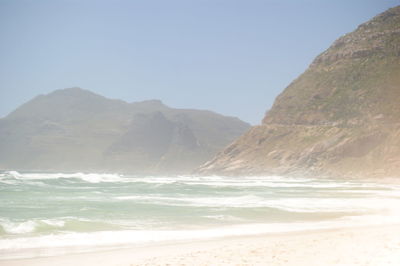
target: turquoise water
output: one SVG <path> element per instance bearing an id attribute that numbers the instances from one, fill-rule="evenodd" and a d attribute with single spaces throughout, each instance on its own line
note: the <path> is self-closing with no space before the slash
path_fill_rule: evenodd
<path id="1" fill-rule="evenodd" d="M 364 183 L 354 180 L 337 180 L 281 177 L 277 176 L 251 177 L 190 176 L 162 177 L 103 174 L 22 173 L 12 171 L 0 173 L 0 253 L 2 258 L 21 257 L 29 257 L 41 255 L 50 255 L 81 250 L 150 244 L 163 242 L 280 232 L 349 226 L 364 224 L 392 223 L 398 221 L 400 205 L 400 186 L 388 184 Z"/>

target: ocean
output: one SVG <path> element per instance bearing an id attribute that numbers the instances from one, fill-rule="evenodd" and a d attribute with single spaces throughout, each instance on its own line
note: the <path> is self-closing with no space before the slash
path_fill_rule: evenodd
<path id="1" fill-rule="evenodd" d="M 68 174 L 60 173 L 21 173 L 14 171 L 0 172 L 0 259 L 25 258 L 81 252 L 216 238 L 344 227 L 387 224 L 398 222 L 400 218 L 400 185 L 356 180 L 299 178 L 276 176 L 245 177 L 199 176 L 144 176 L 109 174 L 83 173 Z"/>

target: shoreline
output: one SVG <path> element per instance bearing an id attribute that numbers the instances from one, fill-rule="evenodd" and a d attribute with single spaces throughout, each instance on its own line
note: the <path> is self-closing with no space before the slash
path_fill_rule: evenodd
<path id="1" fill-rule="evenodd" d="M 60 265 L 86 265 L 90 266 L 99 265 L 207 265 L 324 265 L 400 265 L 400 223 L 390 225 L 381 225 L 300 231 L 284 233 L 272 233 L 253 236 L 235 236 L 215 239 L 199 240 L 125 248 L 111 250 L 59 255 L 50 257 L 40 257 L 25 259 L 0 260 L 0 265 L 15 266 Z"/>

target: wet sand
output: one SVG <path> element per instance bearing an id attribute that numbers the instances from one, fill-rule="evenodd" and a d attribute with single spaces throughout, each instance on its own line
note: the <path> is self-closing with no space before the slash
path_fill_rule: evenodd
<path id="1" fill-rule="evenodd" d="M 400 265 L 400 224 L 394 225 L 373 226 L 356 228 L 349 228 L 296 232 L 244 237 L 240 237 L 159 245 L 136 248 L 129 248 L 107 251 L 25 259 L 5 260 L 0 260 L 0 265 L 14 266 L 63 265 L 86 265 L 90 266 L 99 265 L 227 265 L 294 265 L 298 266 L 323 265 L 368 265 L 373 266 Z"/>

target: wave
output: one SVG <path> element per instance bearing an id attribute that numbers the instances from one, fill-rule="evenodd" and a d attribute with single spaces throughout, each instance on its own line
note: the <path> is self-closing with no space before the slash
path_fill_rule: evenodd
<path id="1" fill-rule="evenodd" d="M 33 218 L 29 220 L 12 220 L 5 218 L 0 218 L 0 237 L 23 236 L 31 236 L 41 234 L 56 234 L 62 232 L 84 232 L 103 231 L 130 228 L 144 228 L 146 222 L 151 223 L 151 221 L 138 221 L 116 220 L 103 220 L 92 218 L 93 219 L 78 217 L 69 216 L 65 217 L 61 217 L 49 219 L 45 219 Z"/>
<path id="2" fill-rule="evenodd" d="M 299 223 L 244 224 L 219 227 L 214 228 L 191 230 L 132 230 L 110 231 L 76 233 L 67 233 L 28 237 L 0 239 L 0 251 L 3 255 L 1 259 L 28 257 L 37 256 L 35 250 L 46 248 L 46 255 L 52 255 L 52 248 L 54 253 L 60 254 L 59 248 L 62 248 L 62 253 L 67 253 L 82 249 L 94 251 L 99 248 L 110 247 L 110 248 L 126 246 L 132 246 L 149 243 L 161 243 L 165 242 L 210 239 L 220 238 L 232 236 L 240 236 L 290 232 L 314 230 L 340 228 L 359 226 L 361 221 L 358 216 L 351 219 L 338 219 L 330 221 Z M 384 220 L 379 216 L 369 216 L 368 219 L 362 219 L 363 225 L 373 225 L 390 224 L 399 221 L 391 219 Z M 15 251 L 21 252 L 16 254 Z"/>
<path id="3" fill-rule="evenodd" d="M 277 176 L 267 176 L 245 177 L 236 178 L 219 176 L 168 176 L 160 177 L 148 176 L 144 177 L 130 176 L 125 176 L 120 174 L 98 173 L 49 173 L 20 173 L 16 171 L 8 171 L 0 175 L 0 182 L 6 184 L 13 185 L 21 182 L 36 181 L 35 185 L 44 185 L 40 181 L 55 179 L 67 179 L 74 182 L 101 183 L 139 183 L 159 185 L 162 186 L 174 185 L 201 186 L 219 188 L 264 188 L 283 188 L 290 189 L 303 188 L 337 189 L 335 188 L 348 189 L 358 188 L 365 189 L 371 188 L 390 189 L 400 189 L 399 185 L 368 183 L 364 183 L 341 180 L 326 180 L 307 178 L 297 178 Z"/>
<path id="4" fill-rule="evenodd" d="M 39 230 L 41 231 L 53 229 L 57 228 L 58 229 L 64 227 L 65 223 L 65 221 L 57 219 L 46 219 L 38 220 L 40 219 L 34 220 L 30 220 L 22 222 L 15 222 L 5 219 L 0 219 L 0 229 L 6 233 L 7 234 L 12 234 L 12 235 L 32 233 Z"/>
<path id="5" fill-rule="evenodd" d="M 16 171 L 9 171 L 1 176 L 1 181 L 6 181 L 11 177 L 17 180 L 25 181 L 26 180 L 38 180 L 61 179 L 79 179 L 79 180 L 91 183 L 110 182 L 120 182 L 127 181 L 122 175 L 116 174 L 108 174 L 86 173 L 82 173 L 80 172 L 71 174 L 59 173 L 20 173 Z"/>
<path id="6" fill-rule="evenodd" d="M 198 207 L 217 208 L 271 208 L 291 212 L 299 212 L 311 213 L 321 212 L 319 213 L 334 212 L 342 213 L 351 212 L 361 212 L 388 211 L 400 213 L 400 207 L 396 198 L 307 198 L 277 198 L 273 199 L 252 195 L 248 195 L 233 197 L 183 197 L 181 198 L 177 197 L 142 195 L 136 195 L 132 196 L 124 196 L 114 197 L 114 200 L 127 201 L 132 201 L 135 203 L 139 203 L 160 205 L 173 206 Z"/>
<path id="7" fill-rule="evenodd" d="M 356 180 L 339 180 L 290 178 L 277 176 L 256 177 L 188 176 L 134 176 L 114 174 L 79 173 L 22 173 L 11 171 L 0 173 L 0 187 L 3 199 L 0 203 L 0 241 L 0 253 L 11 254 L 13 250 L 43 248 L 74 248 L 81 251 L 83 246 L 89 248 L 103 246 L 128 245 L 164 241 L 174 241 L 231 236 L 306 230 L 372 223 L 397 222 L 400 215 L 400 186 L 390 184 L 362 183 Z M 92 183 L 106 183 L 97 185 Z M 179 228 L 187 230 L 174 230 Z"/>
<path id="8" fill-rule="evenodd" d="M 206 216 L 201 216 L 208 219 L 210 219 L 220 221 L 235 221 L 233 222 L 241 221 L 245 221 L 245 219 L 230 215 L 204 215 Z"/>

